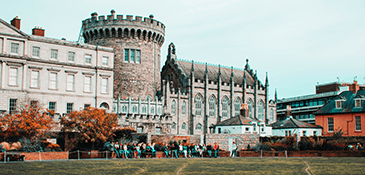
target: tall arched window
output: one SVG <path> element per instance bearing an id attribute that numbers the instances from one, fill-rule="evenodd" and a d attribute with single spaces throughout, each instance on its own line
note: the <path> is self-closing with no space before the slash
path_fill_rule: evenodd
<path id="1" fill-rule="evenodd" d="M 122 112 L 125 113 L 127 112 L 127 106 L 123 105 L 125 106 L 122 106 Z"/>
<path id="2" fill-rule="evenodd" d="M 137 113 L 137 106 L 134 105 L 132 108 L 132 112 L 135 113 Z"/>
<path id="3" fill-rule="evenodd" d="M 173 100 L 171 106 L 171 114 L 174 115 L 176 114 L 176 102 L 177 101 Z"/>
<path id="4" fill-rule="evenodd" d="M 154 106 L 151 106 L 150 112 L 151 114 L 155 114 L 155 110 Z"/>
<path id="5" fill-rule="evenodd" d="M 196 114 L 197 116 L 201 116 L 202 112 L 202 99 L 200 95 L 198 95 L 200 94 L 196 95 L 195 100 L 195 106 Z"/>
<path id="6" fill-rule="evenodd" d="M 196 130 L 202 130 L 202 124 L 198 123 L 196 126 Z"/>
<path id="7" fill-rule="evenodd" d="M 228 97 L 225 96 L 222 101 L 222 117 L 228 117 L 229 110 Z"/>
<path id="8" fill-rule="evenodd" d="M 182 114 L 185 115 L 186 113 L 186 103 L 187 102 L 183 101 L 182 106 Z"/>
<path id="9" fill-rule="evenodd" d="M 182 125 L 182 129 L 184 129 L 185 131 L 186 127 L 186 123 L 184 122 Z"/>
<path id="10" fill-rule="evenodd" d="M 270 121 L 273 121 L 274 119 L 274 109 L 272 107 L 270 110 Z"/>
<path id="11" fill-rule="evenodd" d="M 236 98 L 234 106 L 235 108 L 235 116 L 240 115 L 241 102 L 240 98 Z"/>
<path id="12" fill-rule="evenodd" d="M 249 117 L 253 117 L 253 103 L 251 99 L 249 99 L 247 104 L 249 113 Z"/>
<path id="13" fill-rule="evenodd" d="M 176 123 L 174 121 L 172 124 L 172 128 L 171 126 L 172 129 L 176 129 Z"/>
<path id="14" fill-rule="evenodd" d="M 215 105 L 215 97 L 213 96 L 212 95 L 209 99 L 209 116 L 214 116 L 212 117 L 216 116 L 216 115 L 215 108 L 216 110 Z"/>
<path id="15" fill-rule="evenodd" d="M 263 120 L 264 118 L 264 105 L 262 101 L 260 101 L 258 105 L 258 118 L 259 120 Z"/>
<path id="16" fill-rule="evenodd" d="M 142 109 L 142 113 L 146 113 L 147 111 L 147 110 L 146 106 L 143 106 Z"/>

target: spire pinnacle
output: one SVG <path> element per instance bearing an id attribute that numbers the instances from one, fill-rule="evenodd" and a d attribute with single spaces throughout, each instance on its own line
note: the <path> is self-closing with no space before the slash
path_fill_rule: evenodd
<path id="1" fill-rule="evenodd" d="M 266 72 L 265 86 L 269 86 L 268 77 L 268 72 Z"/>

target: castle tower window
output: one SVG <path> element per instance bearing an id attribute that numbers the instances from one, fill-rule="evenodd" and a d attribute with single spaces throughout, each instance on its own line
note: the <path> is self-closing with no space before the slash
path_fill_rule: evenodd
<path id="1" fill-rule="evenodd" d="M 198 95 L 200 94 L 196 95 L 195 102 L 195 106 L 196 114 L 197 116 L 201 116 L 202 112 L 202 100 L 200 95 Z"/>
<path id="2" fill-rule="evenodd" d="M 103 56 L 102 59 L 102 66 L 108 66 L 109 64 L 109 57 L 105 56 Z"/>
<path id="3" fill-rule="evenodd" d="M 51 59 L 56 60 L 58 59 L 58 50 L 54 49 L 51 49 Z"/>
<path id="4" fill-rule="evenodd" d="M 38 58 L 40 57 L 40 47 L 36 46 L 33 46 L 32 51 L 32 56 Z"/>
<path id="5" fill-rule="evenodd" d="M 236 98 L 235 103 L 235 107 L 234 105 L 235 109 L 235 116 L 240 115 L 241 101 L 239 98 Z"/>
<path id="6" fill-rule="evenodd" d="M 73 52 L 69 51 L 68 54 L 68 61 L 70 61 L 74 62 L 75 54 L 75 52 Z"/>
<path id="7" fill-rule="evenodd" d="M 222 101 L 222 116 L 224 117 L 228 117 L 228 112 L 229 114 L 228 110 L 229 108 L 228 105 L 229 107 L 228 101 L 229 101 L 227 97 L 224 97 Z"/>
<path id="8" fill-rule="evenodd" d="M 186 113 L 186 103 L 187 102 L 183 101 L 182 106 L 182 114 L 185 115 Z"/>
<path id="9" fill-rule="evenodd" d="M 125 49 L 124 60 L 125 62 L 129 62 L 129 49 Z"/>
<path id="10" fill-rule="evenodd" d="M 141 63 L 141 52 L 142 51 L 138 50 L 136 52 L 136 63 Z"/>
<path id="11" fill-rule="evenodd" d="M 260 101 L 258 107 L 258 118 L 259 120 L 263 120 L 264 118 L 264 105 L 262 101 Z"/>
<path id="12" fill-rule="evenodd" d="M 88 54 L 86 54 L 85 57 L 85 64 L 91 64 L 91 58 L 92 56 Z"/>
<path id="13" fill-rule="evenodd" d="M 176 115 L 176 102 L 177 101 L 173 100 L 171 106 L 171 113 L 172 115 Z"/>
<path id="14" fill-rule="evenodd" d="M 213 96 L 212 95 L 209 99 L 209 116 L 213 116 L 212 117 L 216 116 L 216 113 L 215 110 L 216 112 L 215 108 L 216 110 L 215 104 L 216 106 L 215 97 Z"/>

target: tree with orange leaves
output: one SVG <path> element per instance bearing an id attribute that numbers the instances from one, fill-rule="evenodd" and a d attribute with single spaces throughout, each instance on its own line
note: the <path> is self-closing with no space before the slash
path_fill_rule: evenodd
<path id="1" fill-rule="evenodd" d="M 0 119 L 0 126 L 1 130 L 0 135 L 11 140 L 12 141 L 16 141 L 20 138 L 24 138 L 28 139 L 32 142 L 38 141 L 36 140 L 39 139 L 49 138 L 49 134 L 54 125 L 53 119 L 49 116 L 53 111 L 46 110 L 41 107 L 34 105 L 26 105 L 22 108 L 21 108 L 19 113 L 13 114 L 8 114 Z"/>
<path id="2" fill-rule="evenodd" d="M 107 113 L 104 109 L 100 109 L 91 107 L 87 107 L 89 108 L 79 111 L 73 111 L 69 114 L 65 116 L 61 117 L 61 122 L 60 120 L 61 127 L 61 131 L 66 132 L 66 137 L 68 132 L 76 132 L 79 138 L 77 139 L 87 143 L 92 143 L 92 148 L 94 148 L 94 143 L 98 141 L 104 142 L 112 138 L 114 129 L 118 126 L 118 120 L 116 115 L 112 113 Z"/>

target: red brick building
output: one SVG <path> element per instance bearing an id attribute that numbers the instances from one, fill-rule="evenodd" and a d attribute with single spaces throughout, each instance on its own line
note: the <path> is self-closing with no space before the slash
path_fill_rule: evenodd
<path id="1" fill-rule="evenodd" d="M 365 124 L 365 104 L 364 106 L 365 98 L 365 90 L 361 90 L 353 89 L 353 91 L 345 91 L 340 94 L 334 98 L 326 104 L 315 113 L 315 117 L 316 125 L 323 126 L 322 135 L 327 136 L 331 135 L 338 130 L 342 129 L 343 136 L 365 136 L 364 128 Z"/>

